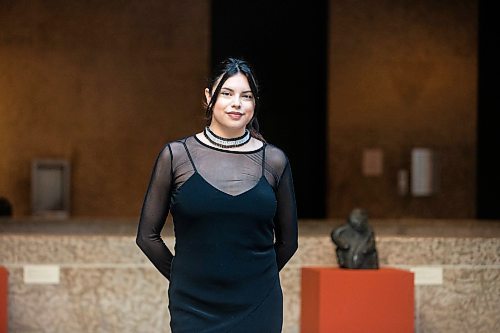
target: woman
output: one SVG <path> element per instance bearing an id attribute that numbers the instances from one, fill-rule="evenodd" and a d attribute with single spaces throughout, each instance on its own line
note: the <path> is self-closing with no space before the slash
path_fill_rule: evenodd
<path id="1" fill-rule="evenodd" d="M 167 144 L 157 158 L 143 205 L 137 235 L 137 244 L 157 268 L 170 282 L 168 293 L 172 332 L 280 332 L 282 325 L 282 294 L 278 272 L 297 250 L 297 218 L 291 169 L 287 158 L 281 150 L 265 141 L 258 131 L 256 112 L 258 104 L 258 90 L 255 78 L 249 65 L 244 61 L 230 58 L 221 64 L 221 68 L 205 90 L 207 125 L 202 132 Z M 176 242 L 174 256 L 161 239 L 160 233 L 169 210 L 173 217 Z"/>

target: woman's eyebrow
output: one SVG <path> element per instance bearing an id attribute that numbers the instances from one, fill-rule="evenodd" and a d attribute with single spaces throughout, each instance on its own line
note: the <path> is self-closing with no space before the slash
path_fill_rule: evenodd
<path id="1" fill-rule="evenodd" d="M 234 90 L 230 88 L 224 87 L 222 87 L 221 90 L 227 90 L 233 92 L 234 92 Z M 252 93 L 252 91 L 250 90 L 244 90 L 246 91 L 242 91 L 242 93 Z"/>

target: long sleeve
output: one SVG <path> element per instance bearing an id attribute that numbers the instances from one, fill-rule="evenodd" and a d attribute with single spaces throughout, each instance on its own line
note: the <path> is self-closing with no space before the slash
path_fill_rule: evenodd
<path id="1" fill-rule="evenodd" d="M 293 182 L 291 170 L 289 163 L 287 159 L 285 168 L 280 179 L 276 193 L 277 199 L 277 211 L 275 217 L 275 235 L 276 239 L 274 247 L 276 254 L 278 269 L 281 270 L 297 250 L 298 244 L 298 230 L 296 205 Z"/>
<path id="2" fill-rule="evenodd" d="M 173 255 L 162 239 L 160 234 L 169 211 L 171 188 L 173 175 L 172 164 L 172 152 L 170 146 L 166 145 L 157 157 L 152 173 L 141 211 L 137 234 L 136 243 L 154 265 L 166 278 L 170 280 L 170 272 Z"/>

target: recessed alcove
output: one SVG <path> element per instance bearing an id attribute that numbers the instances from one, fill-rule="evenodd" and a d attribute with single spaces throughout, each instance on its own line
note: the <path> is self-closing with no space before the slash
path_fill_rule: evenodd
<path id="1" fill-rule="evenodd" d="M 53 159 L 34 159 L 32 162 L 32 176 L 31 180 L 32 200 L 32 215 L 43 217 L 65 218 L 69 216 L 70 206 L 70 164 L 67 160 Z"/>

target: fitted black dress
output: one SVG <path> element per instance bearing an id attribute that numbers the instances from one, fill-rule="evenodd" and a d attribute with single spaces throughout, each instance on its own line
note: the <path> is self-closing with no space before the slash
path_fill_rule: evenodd
<path id="1" fill-rule="evenodd" d="M 172 332 L 281 332 L 283 300 L 278 272 L 292 256 L 297 247 L 297 219 L 291 171 L 286 155 L 275 146 L 268 144 L 257 150 L 246 152 L 224 150 L 206 145 L 194 135 L 184 139 L 167 144 L 157 158 L 143 206 L 138 230 L 137 243 L 153 263 L 170 282 L 168 293 Z M 162 240 L 160 234 L 169 210 L 173 217 L 176 243 L 174 257 Z"/>

